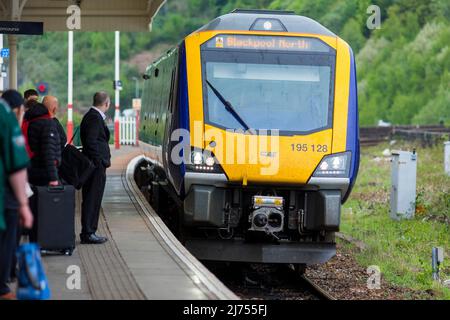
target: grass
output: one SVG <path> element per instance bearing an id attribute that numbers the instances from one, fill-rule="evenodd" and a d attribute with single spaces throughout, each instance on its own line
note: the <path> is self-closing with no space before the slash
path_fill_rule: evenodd
<path id="1" fill-rule="evenodd" d="M 384 144 L 371 147 L 363 147 L 361 153 L 361 162 L 359 175 L 351 196 L 344 206 L 342 214 L 342 231 L 362 241 L 367 245 L 368 249 L 362 252 L 355 252 L 358 262 L 364 266 L 375 265 L 379 266 L 385 279 L 394 284 L 416 290 L 432 292 L 439 299 L 450 299 L 450 290 L 432 281 L 431 254 L 432 247 L 439 246 L 444 248 L 444 255 L 448 255 L 441 268 L 441 280 L 450 280 L 450 177 L 445 175 L 444 168 L 443 143 L 433 147 L 425 148 L 410 142 L 398 142 L 394 145 Z M 410 220 L 394 221 L 389 217 L 390 205 L 391 163 L 389 157 L 382 156 L 383 150 L 389 148 L 403 150 L 411 150 L 416 147 L 418 156 L 416 210 L 415 217 Z"/>

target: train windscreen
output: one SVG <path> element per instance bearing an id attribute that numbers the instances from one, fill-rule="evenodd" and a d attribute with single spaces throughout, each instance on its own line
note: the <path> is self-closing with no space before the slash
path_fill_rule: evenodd
<path id="1" fill-rule="evenodd" d="M 205 122 L 218 127 L 229 129 L 278 129 L 283 134 L 298 134 L 317 131 L 331 127 L 333 106 L 335 53 L 321 42 L 313 42 L 308 46 L 307 42 L 298 42 L 298 49 L 307 47 L 314 50 L 286 49 L 281 50 L 277 47 L 268 48 L 269 40 L 265 40 L 267 44 L 261 49 L 265 42 L 260 42 L 256 49 L 247 49 L 240 44 L 239 48 L 229 48 L 227 39 L 219 40 L 223 47 L 211 47 L 208 42 L 202 51 L 204 103 Z M 256 42 L 246 40 L 254 46 Z M 269 37 L 270 42 L 277 37 Z M 216 36 L 214 44 L 218 41 Z"/>

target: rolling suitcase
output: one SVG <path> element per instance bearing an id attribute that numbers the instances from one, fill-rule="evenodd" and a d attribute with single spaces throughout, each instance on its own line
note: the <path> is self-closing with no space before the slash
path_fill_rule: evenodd
<path id="1" fill-rule="evenodd" d="M 71 255 L 75 247 L 75 190 L 73 186 L 69 185 L 56 186 L 58 187 L 38 186 L 33 187 L 34 194 L 32 202 L 33 210 L 36 216 L 36 231 L 37 241 L 42 250 L 47 251 L 56 251 L 67 255 Z"/>

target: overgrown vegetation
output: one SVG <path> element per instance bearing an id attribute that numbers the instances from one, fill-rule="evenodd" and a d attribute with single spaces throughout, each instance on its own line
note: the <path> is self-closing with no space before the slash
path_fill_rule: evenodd
<path id="1" fill-rule="evenodd" d="M 168 46 L 178 43 L 182 38 L 210 20 L 235 8 L 262 8 L 290 10 L 317 20 L 350 43 L 357 56 L 361 124 L 373 125 L 380 119 L 398 124 L 435 124 L 442 121 L 450 125 L 450 2 L 446 0 L 233 0 L 169 0 L 155 19 L 152 33 L 123 33 L 121 38 L 122 78 L 124 86 L 122 107 L 129 107 L 134 93 L 134 76 L 139 76 L 136 66 L 126 62 L 139 53 L 146 51 L 160 51 Z M 65 33 L 49 33 L 41 37 L 21 37 L 19 45 L 19 75 L 22 89 L 44 80 L 50 83 L 52 94 L 59 96 L 64 105 L 66 100 L 67 56 L 67 37 Z M 92 92 L 101 88 L 112 90 L 114 49 L 113 33 L 75 33 L 75 109 L 90 106 Z M 367 9 L 373 3 L 381 8 L 382 25 L 380 30 L 370 30 L 366 27 Z"/>
<path id="2" fill-rule="evenodd" d="M 441 276 L 443 280 L 450 279 L 450 263 L 447 256 L 450 251 L 450 177 L 444 174 L 444 165 L 443 144 L 430 148 L 424 148 L 411 143 L 402 143 L 393 145 L 393 149 L 410 150 L 416 147 L 418 155 L 417 190 L 417 201 L 415 217 L 411 220 L 395 221 L 390 218 L 390 207 L 391 165 L 390 158 L 382 156 L 383 150 L 391 147 L 387 144 L 374 147 L 363 148 L 359 176 L 350 199 L 343 208 L 342 223 L 342 231 L 362 241 L 368 246 L 367 250 L 357 254 L 357 258 L 363 266 L 378 265 L 386 279 L 395 284 L 412 288 L 418 290 L 429 290 L 435 293 L 437 298 L 450 299 L 450 290 L 432 282 L 431 255 L 432 247 L 436 246 L 443 247 L 447 257 L 441 269 Z"/>

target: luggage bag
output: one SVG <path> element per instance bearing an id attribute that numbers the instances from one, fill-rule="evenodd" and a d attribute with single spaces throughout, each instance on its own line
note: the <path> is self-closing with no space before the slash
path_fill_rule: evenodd
<path id="1" fill-rule="evenodd" d="M 66 255 L 71 255 L 75 247 L 75 190 L 73 186 L 69 185 L 55 186 L 57 187 L 41 186 L 33 186 L 34 195 L 32 201 L 35 216 L 37 212 L 36 227 L 37 241 L 42 250 L 47 251 L 57 251 Z"/>

